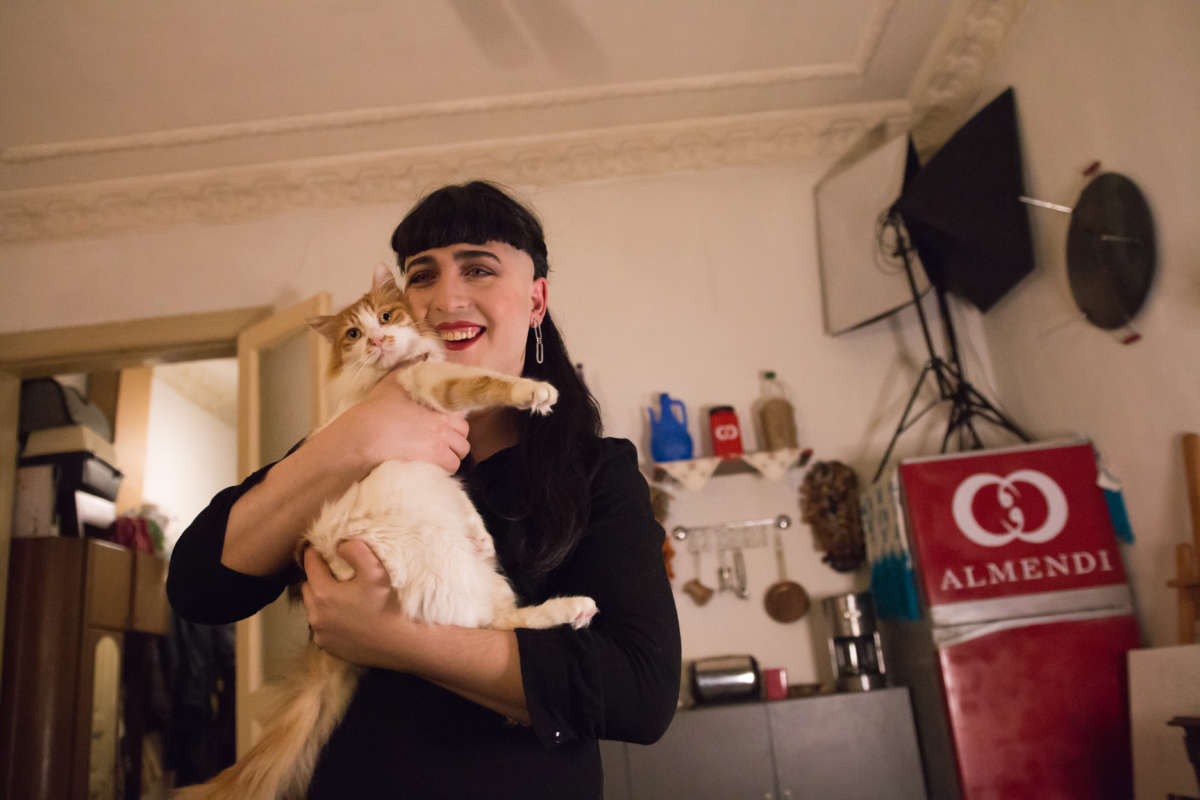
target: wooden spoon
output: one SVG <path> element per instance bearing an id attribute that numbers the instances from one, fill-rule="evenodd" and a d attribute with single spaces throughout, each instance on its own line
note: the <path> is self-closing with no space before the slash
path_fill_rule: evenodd
<path id="1" fill-rule="evenodd" d="M 781 533 L 775 532 L 775 551 L 781 579 L 767 588 L 764 599 L 765 609 L 771 618 L 782 623 L 794 622 L 805 615 L 810 604 L 806 590 L 799 584 L 787 579 L 783 551 Z"/>

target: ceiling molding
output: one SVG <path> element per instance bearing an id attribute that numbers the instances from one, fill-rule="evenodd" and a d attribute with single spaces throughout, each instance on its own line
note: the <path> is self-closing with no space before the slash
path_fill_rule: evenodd
<path id="1" fill-rule="evenodd" d="M 724 92 L 736 89 L 757 89 L 798 84 L 815 80 L 863 76 L 883 37 L 889 19 L 898 0 L 876 0 L 866 18 L 852 60 L 729 73 L 694 76 L 527 93 L 459 99 L 389 107 L 358 109 L 147 132 L 136 134 L 14 146 L 0 149 L 0 164 L 19 165 L 58 159 L 154 149 L 187 147 L 244 139 L 357 128 L 433 119 L 449 119 L 469 115 L 541 110 L 637 99 Z"/>
<path id="2" fill-rule="evenodd" d="M 861 75 L 865 74 L 870 63 L 878 49 L 883 38 L 888 21 L 898 0 L 877 0 L 865 22 L 855 57 L 855 75 Z"/>
<path id="3" fill-rule="evenodd" d="M 395 151 L 46 188 L 0 192 L 0 244 L 99 235 L 185 223 L 223 223 L 247 220 L 291 209 L 408 201 L 440 184 L 480 176 L 515 185 L 535 186 L 680 171 L 792 161 L 840 154 L 867 130 L 882 122 L 899 131 L 913 120 L 908 101 L 898 100 L 805 110 L 698 119 L 441 147 L 412 148 Z"/>
<path id="4" fill-rule="evenodd" d="M 722 115 L 521 135 L 508 132 L 493 140 L 459 142 L 303 158 L 287 158 L 275 163 L 230 166 L 0 191 L 0 244 L 99 235 L 189 223 L 222 223 L 248 220 L 292 209 L 405 202 L 441 184 L 480 176 L 515 185 L 534 186 L 712 168 L 794 161 L 844 153 L 863 133 L 883 121 L 894 133 L 911 127 L 919 149 L 927 155 L 949 138 L 979 94 L 984 73 L 1029 0 L 957 0 L 904 99 L 815 108 Z M 808 81 L 823 77 L 865 74 L 880 44 L 897 0 L 877 0 L 863 27 L 853 61 L 840 63 L 533 94 L 260 121 L 239 126 L 216 126 L 44 146 L 83 149 L 55 151 L 16 147 L 3 152 L 6 159 L 61 159 L 68 165 L 88 147 L 151 151 L 205 141 L 261 135 L 280 138 L 315 127 L 367 127 L 407 116 L 486 115 L 616 98 L 697 95 L 707 98 L 732 87 L 760 87 Z"/>
<path id="5" fill-rule="evenodd" d="M 909 95 L 914 112 L 913 140 L 921 156 L 928 156 L 950 138 L 979 94 L 985 69 L 992 63 L 1008 33 L 1030 0 L 968 0 L 959 6 L 958 13 L 951 15 L 917 75 Z"/>

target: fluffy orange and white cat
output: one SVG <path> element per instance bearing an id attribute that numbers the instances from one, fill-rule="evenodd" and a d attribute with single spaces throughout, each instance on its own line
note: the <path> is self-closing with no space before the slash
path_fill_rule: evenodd
<path id="1" fill-rule="evenodd" d="M 536 606 L 518 607 L 513 589 L 500 571 L 491 537 L 461 484 L 436 465 L 392 460 L 381 464 L 339 498 L 326 504 L 304 535 L 301 546 L 314 546 L 340 581 L 353 577 L 353 568 L 336 554 L 336 545 L 350 537 L 364 540 L 384 565 L 404 612 L 414 619 L 431 623 L 499 629 L 586 626 L 598 609 L 588 597 L 556 597 Z M 309 321 L 310 325 L 332 342 L 331 385 L 336 398 L 335 412 L 323 426 L 358 401 L 385 375 L 394 370 L 413 399 L 439 411 L 465 411 L 505 405 L 546 415 L 558 396 L 548 383 L 445 362 L 440 337 L 429 325 L 415 318 L 388 267 L 381 265 L 375 271 L 370 292 L 338 314 Z M 325 652 L 309 642 L 302 669 L 280 689 L 277 707 L 258 742 L 241 760 L 205 784 L 179 790 L 177 800 L 215 799 L 274 800 L 304 797 L 320 752 L 352 700 L 362 669 Z"/>

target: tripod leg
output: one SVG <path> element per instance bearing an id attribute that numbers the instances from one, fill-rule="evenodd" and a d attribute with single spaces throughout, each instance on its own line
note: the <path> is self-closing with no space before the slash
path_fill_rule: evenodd
<path id="1" fill-rule="evenodd" d="M 973 425 L 972 418 L 977 413 L 970 397 L 971 386 L 964 382 L 957 385 L 951 398 L 952 402 L 945 433 L 942 442 L 941 452 L 945 452 L 952 436 L 957 432 L 959 450 L 963 449 L 968 440 L 968 434 L 976 449 L 983 447 L 982 441 Z"/>
<path id="2" fill-rule="evenodd" d="M 896 443 L 906 427 L 906 422 L 914 404 L 926 379 L 932 369 L 932 362 L 925 365 L 914 387 L 898 425 L 880 462 L 871 483 L 877 482 L 890 457 Z"/>
<path id="3" fill-rule="evenodd" d="M 961 411 L 956 400 L 951 406 L 946 428 L 941 445 L 940 452 L 945 453 L 951 437 L 954 432 L 961 424 Z"/>
<path id="4" fill-rule="evenodd" d="M 908 404 L 872 481 L 879 480 L 901 434 L 929 409 L 945 400 L 953 401 L 941 449 L 945 452 L 954 434 L 958 432 L 960 448 L 970 440 L 979 449 L 984 444 L 973 423 L 973 417 L 978 416 L 999 427 L 1004 428 L 1024 441 L 1031 441 L 1030 437 L 996 408 L 966 380 L 951 312 L 945 293 L 934 285 L 936 308 L 942 324 L 949 353 L 948 360 L 944 360 L 937 354 L 922 301 L 922 296 L 917 286 L 910 255 L 912 248 L 898 213 L 893 208 L 882 222 L 896 233 L 896 249 L 892 255 L 902 258 L 911 295 L 930 360 L 926 363 Z M 909 418 L 916 398 L 926 378 L 931 372 L 940 398 L 914 418 Z"/>
<path id="5" fill-rule="evenodd" d="M 975 428 L 970 416 L 968 416 L 965 421 L 965 427 L 969 432 L 974 443 L 975 448 L 979 449 L 983 448 L 983 443 L 981 438 Z"/>
<path id="6" fill-rule="evenodd" d="M 983 395 L 969 383 L 964 383 L 964 387 L 968 392 L 969 401 L 972 405 L 986 412 L 979 415 L 996 425 L 1007 430 L 1026 442 L 1032 441 L 1031 437 L 1013 422 L 1002 412 L 998 409 Z M 990 418 L 988 414 L 994 415 L 995 419 Z"/>

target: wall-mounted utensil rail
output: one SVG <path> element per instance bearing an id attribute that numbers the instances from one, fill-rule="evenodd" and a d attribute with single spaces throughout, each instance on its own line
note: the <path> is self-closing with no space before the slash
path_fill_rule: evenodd
<path id="1" fill-rule="evenodd" d="M 671 531 L 672 538 L 682 542 L 687 542 L 689 552 L 709 551 L 714 549 L 718 551 L 765 547 L 767 543 L 767 531 L 772 528 L 782 530 L 789 528 L 793 523 L 789 516 L 782 514 L 772 518 L 726 522 L 711 525 L 691 526 L 676 526 Z"/>

